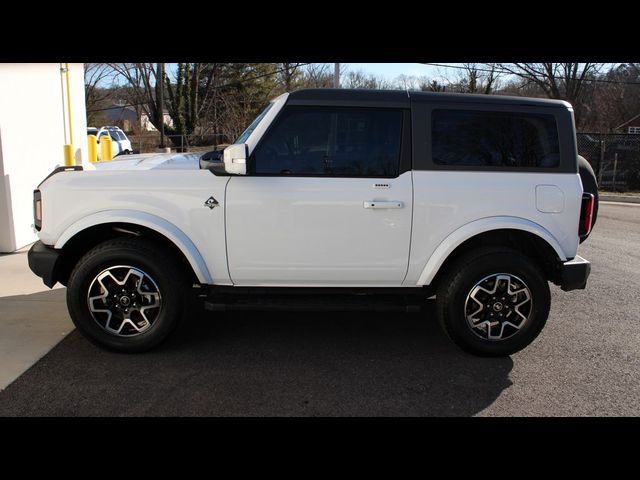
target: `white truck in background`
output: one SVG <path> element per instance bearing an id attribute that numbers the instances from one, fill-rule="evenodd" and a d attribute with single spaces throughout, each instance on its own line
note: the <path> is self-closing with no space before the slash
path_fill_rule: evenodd
<path id="1" fill-rule="evenodd" d="M 91 127 L 87 127 L 87 135 L 94 135 L 96 138 L 98 159 L 100 159 L 101 154 L 101 150 L 99 147 L 101 138 L 107 136 L 111 138 L 112 144 L 112 156 L 114 157 L 122 154 L 126 155 L 134 153 L 131 142 L 123 130 L 115 126 L 106 126 L 101 128 Z"/>

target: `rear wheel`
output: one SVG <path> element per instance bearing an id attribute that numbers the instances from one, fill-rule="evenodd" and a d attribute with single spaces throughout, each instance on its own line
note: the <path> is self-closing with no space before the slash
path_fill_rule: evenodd
<path id="1" fill-rule="evenodd" d="M 548 283 L 540 270 L 529 258 L 514 250 L 503 248 L 484 248 L 467 254 L 453 265 L 441 279 L 436 300 L 439 321 L 445 332 L 459 347 L 473 354 L 484 356 L 504 356 L 513 354 L 524 348 L 537 337 L 546 323 L 550 306 L 550 295 Z"/>
<path id="2" fill-rule="evenodd" d="M 161 343 L 179 323 L 188 307 L 189 289 L 188 278 L 179 262 L 167 251 L 154 243 L 138 238 L 120 238 L 106 241 L 89 251 L 78 263 L 71 274 L 67 288 L 67 305 L 74 324 L 83 335 L 96 344 L 115 350 L 127 352 L 139 352 L 151 349 Z"/>

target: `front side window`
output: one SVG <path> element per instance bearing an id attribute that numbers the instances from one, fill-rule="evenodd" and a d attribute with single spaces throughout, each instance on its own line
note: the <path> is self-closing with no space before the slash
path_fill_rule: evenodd
<path id="1" fill-rule="evenodd" d="M 281 113 L 274 126 L 257 148 L 253 156 L 253 174 L 275 175 L 373 177 L 397 177 L 399 170 L 399 164 L 403 113 L 399 110 L 393 110 L 366 108 L 288 107 Z"/>
<path id="2" fill-rule="evenodd" d="M 452 110 L 437 109 L 432 112 L 432 161 L 437 165 L 457 167 L 503 167 L 526 168 L 555 168 L 560 166 L 560 153 L 558 132 L 555 117 L 548 114 Z"/>

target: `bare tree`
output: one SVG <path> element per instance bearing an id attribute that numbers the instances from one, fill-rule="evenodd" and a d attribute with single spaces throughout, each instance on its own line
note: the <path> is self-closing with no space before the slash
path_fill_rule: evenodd
<path id="1" fill-rule="evenodd" d="M 640 114 L 640 87 L 635 83 L 640 83 L 640 64 L 627 63 L 613 66 L 605 73 L 597 77 L 602 82 L 589 82 L 584 88 L 583 94 L 581 127 L 590 132 L 609 132 L 626 133 L 626 127 L 628 123 Z"/>
<path id="2" fill-rule="evenodd" d="M 512 64 L 499 64 L 500 68 L 522 79 L 527 83 L 532 83 L 538 86 L 548 98 L 565 100 L 573 105 L 577 124 L 581 127 L 582 114 L 584 110 L 582 101 L 583 93 L 588 82 L 596 77 L 603 65 L 599 63 L 516 63 Z"/>
<path id="3" fill-rule="evenodd" d="M 175 79 L 171 80 L 167 74 L 164 79 L 167 92 L 167 106 L 174 125 L 168 129 L 170 134 L 183 135 L 188 135 L 193 133 L 198 125 L 203 113 L 211 99 L 212 90 L 215 85 L 216 71 L 211 64 L 199 63 L 178 63 Z"/>
<path id="4" fill-rule="evenodd" d="M 497 88 L 498 79 L 500 75 L 500 71 L 496 64 L 484 64 L 481 66 L 475 63 L 464 63 L 461 72 L 454 80 L 449 82 L 449 90 L 458 93 L 485 94 L 493 94 Z"/>
<path id="5" fill-rule="evenodd" d="M 281 63 L 276 65 L 280 68 L 280 72 L 278 75 L 278 80 L 285 92 L 290 92 L 295 89 L 298 85 L 302 75 L 300 68 L 300 63 Z"/>
<path id="6" fill-rule="evenodd" d="M 518 77 L 514 77 L 505 81 L 501 88 L 495 91 L 496 94 L 503 95 L 519 96 L 537 98 L 543 98 L 547 96 L 538 85 L 526 81 Z"/>
<path id="7" fill-rule="evenodd" d="M 500 68 L 506 71 L 540 87 L 549 98 L 566 100 L 573 104 L 579 100 L 586 82 L 597 75 L 603 64 L 595 63 L 516 63 L 514 64 L 499 64 Z"/>
<path id="8" fill-rule="evenodd" d="M 282 70 L 278 64 L 266 63 L 255 64 L 230 63 L 226 64 L 210 64 L 216 71 L 214 84 L 211 90 L 212 101 L 203 114 L 202 125 L 205 129 L 212 128 L 216 134 L 224 134 L 228 139 L 237 137 L 276 93 L 282 87 L 278 85 L 277 76 Z"/>
<path id="9" fill-rule="evenodd" d="M 165 105 L 160 104 L 160 89 L 164 87 L 166 94 L 166 103 L 167 110 L 173 122 L 173 126 L 165 125 L 165 131 L 170 135 L 189 135 L 195 131 L 204 113 L 213 99 L 212 91 L 216 84 L 218 70 L 214 64 L 198 63 L 178 63 L 175 78 L 170 78 L 165 69 L 161 67 L 165 64 L 143 63 L 128 63 L 124 64 L 110 64 L 114 71 L 125 81 L 128 86 L 125 93 L 129 104 L 136 107 L 145 113 L 156 129 L 160 130 L 164 121 Z M 165 71 L 164 78 L 160 78 L 161 71 Z"/>
<path id="10" fill-rule="evenodd" d="M 486 68 L 480 68 L 474 63 L 465 63 L 464 67 L 467 73 L 467 89 L 469 93 L 492 94 L 496 88 L 499 76 L 499 70 L 496 64 L 485 64 Z"/>
<path id="11" fill-rule="evenodd" d="M 343 87 L 349 89 L 388 89 L 393 87 L 392 83 L 381 77 L 372 74 L 368 74 L 361 70 L 353 71 L 347 72 L 342 83 Z"/>
<path id="12" fill-rule="evenodd" d="M 421 81 L 418 77 L 410 75 L 401 74 L 395 79 L 394 83 L 397 88 L 405 90 L 416 90 L 420 88 Z"/>
<path id="13" fill-rule="evenodd" d="M 148 63 L 122 63 L 120 64 L 110 64 L 114 71 L 118 73 L 127 83 L 130 88 L 127 91 L 127 99 L 131 105 L 138 106 L 147 116 L 154 127 L 160 130 L 164 119 L 164 110 L 162 105 L 160 105 L 160 98 L 159 91 L 163 84 L 162 80 L 159 79 L 161 69 L 160 64 Z"/>
<path id="14" fill-rule="evenodd" d="M 446 87 L 444 84 L 440 83 L 436 80 L 429 81 L 425 76 L 420 82 L 419 90 L 423 91 L 438 92 L 446 92 Z"/>
<path id="15" fill-rule="evenodd" d="M 110 65 L 102 63 L 84 63 L 84 70 L 85 94 L 85 102 L 87 113 L 87 124 L 91 125 L 98 119 L 99 115 L 96 109 L 99 104 L 108 97 L 108 92 L 104 84 L 106 79 L 113 74 L 113 70 Z"/>
<path id="16" fill-rule="evenodd" d="M 301 85 L 307 88 L 331 88 L 333 85 L 333 72 L 330 64 L 322 63 L 311 63 L 304 68 L 301 80 Z"/>

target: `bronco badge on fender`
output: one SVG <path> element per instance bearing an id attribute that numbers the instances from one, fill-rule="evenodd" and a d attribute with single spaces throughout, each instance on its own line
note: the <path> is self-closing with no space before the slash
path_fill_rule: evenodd
<path id="1" fill-rule="evenodd" d="M 216 199 L 212 196 L 204 203 L 204 206 L 208 207 L 211 209 L 215 208 L 215 207 L 219 206 L 219 204 Z"/>

